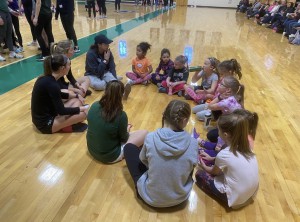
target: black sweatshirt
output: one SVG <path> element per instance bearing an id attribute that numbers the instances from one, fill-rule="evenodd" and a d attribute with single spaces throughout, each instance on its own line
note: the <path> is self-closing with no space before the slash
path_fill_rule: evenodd
<path id="1" fill-rule="evenodd" d="M 67 99 L 69 94 L 62 94 L 59 86 L 57 82 L 53 76 L 42 76 L 37 79 L 33 88 L 31 102 L 31 109 L 32 119 L 33 123 L 37 126 L 42 125 L 50 119 L 59 115 L 74 115 L 80 113 L 80 107 L 64 107 L 64 103 L 63 103 L 62 99 Z"/>

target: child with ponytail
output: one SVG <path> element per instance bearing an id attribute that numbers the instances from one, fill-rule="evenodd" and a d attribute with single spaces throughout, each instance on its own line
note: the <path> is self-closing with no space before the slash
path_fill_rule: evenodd
<path id="1" fill-rule="evenodd" d="M 259 186 L 259 176 L 257 159 L 251 149 L 248 136 L 251 132 L 249 132 L 249 121 L 247 117 L 240 113 L 233 113 L 221 116 L 218 121 L 218 125 L 219 135 L 228 146 L 220 151 L 216 157 L 214 166 L 207 166 L 204 161 L 200 158 L 200 167 L 203 168 L 196 173 L 196 183 L 200 188 L 202 190 L 227 207 L 231 207 L 235 209 L 242 207 L 252 202 Z"/>

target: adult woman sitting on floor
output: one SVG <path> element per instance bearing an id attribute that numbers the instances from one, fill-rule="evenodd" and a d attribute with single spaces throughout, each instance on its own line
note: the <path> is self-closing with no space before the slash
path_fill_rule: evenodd
<path id="1" fill-rule="evenodd" d="M 78 124 L 87 118 L 86 117 L 88 107 L 83 105 L 81 101 L 74 95 L 67 93 L 62 93 L 57 80 L 63 76 L 68 74 L 71 64 L 70 60 L 64 55 L 54 55 L 46 58 L 44 62 L 44 75 L 38 78 L 33 88 L 31 102 L 31 109 L 32 121 L 39 131 L 45 134 L 49 134 L 57 132 L 61 130 L 63 132 L 84 131 L 87 127 L 87 125 L 82 123 Z M 67 99 L 67 102 L 63 103 L 62 99 Z"/>
<path id="2" fill-rule="evenodd" d="M 96 90 L 104 90 L 108 82 L 119 79 L 120 80 L 122 79 L 116 75 L 116 67 L 113 55 L 109 48 L 109 44 L 113 42 L 113 41 L 109 39 L 104 35 L 100 34 L 94 38 L 94 44 L 90 48 L 86 55 L 85 71 L 85 76 L 89 77 L 91 83 L 91 87 Z"/>
<path id="3" fill-rule="evenodd" d="M 81 77 L 76 80 L 74 77 L 70 68 L 69 72 L 66 76 L 69 81 L 69 83 L 65 81 L 64 75 L 56 81 L 59 83 L 61 89 L 68 90 L 83 97 L 85 97 L 91 94 L 92 92 L 88 89 L 90 85 L 90 81 L 88 77 L 84 76 Z M 55 55 L 62 54 L 66 56 L 70 59 L 74 54 L 74 45 L 72 40 L 63 40 L 56 43 L 52 44 L 50 50 L 52 55 Z"/>
<path id="4" fill-rule="evenodd" d="M 146 130 L 140 130 L 129 133 L 132 124 L 128 124 L 128 119 L 126 114 L 123 110 L 122 98 L 124 93 L 124 85 L 121 81 L 114 80 L 107 84 L 104 94 L 99 102 L 95 102 L 91 107 L 88 113 L 88 129 L 86 139 L 89 152 L 96 159 L 104 163 L 114 163 L 122 160 L 124 156 L 123 151 L 125 144 L 130 143 L 138 147 L 142 146 L 147 132 Z"/>

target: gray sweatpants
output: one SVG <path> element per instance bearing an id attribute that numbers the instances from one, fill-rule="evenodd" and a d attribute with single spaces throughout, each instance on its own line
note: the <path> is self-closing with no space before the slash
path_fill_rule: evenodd
<path id="1" fill-rule="evenodd" d="M 106 72 L 103 76 L 103 78 L 101 79 L 96 76 L 88 75 L 88 76 L 90 80 L 90 85 L 93 89 L 98 90 L 105 90 L 107 83 L 114 80 L 117 80 L 113 75 L 111 72 Z"/>

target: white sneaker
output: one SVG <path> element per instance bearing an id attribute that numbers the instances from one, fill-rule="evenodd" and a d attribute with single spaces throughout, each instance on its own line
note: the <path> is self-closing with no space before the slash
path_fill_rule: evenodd
<path id="1" fill-rule="evenodd" d="M 290 34 L 289 37 L 291 38 L 295 37 L 295 34 Z"/>
<path id="2" fill-rule="evenodd" d="M 120 82 L 123 78 L 122 76 L 117 76 L 117 78 Z"/>
<path id="3" fill-rule="evenodd" d="M 74 47 L 74 52 L 77 53 L 81 52 L 80 51 L 79 47 L 77 46 Z"/>
<path id="4" fill-rule="evenodd" d="M 14 52 L 15 50 L 15 53 L 20 53 L 24 51 L 23 48 L 24 47 L 18 47 L 20 48 L 15 48 Z"/>
<path id="5" fill-rule="evenodd" d="M 37 46 L 38 45 L 37 41 L 33 41 L 31 42 L 30 42 L 26 45 L 29 46 Z"/>
<path id="6" fill-rule="evenodd" d="M 148 84 L 148 80 L 145 81 L 141 83 L 144 85 L 147 86 Z"/>
<path id="7" fill-rule="evenodd" d="M 127 83 L 127 84 L 132 85 L 134 84 L 133 80 L 131 80 L 129 79 Z"/>
<path id="8" fill-rule="evenodd" d="M 12 52 L 9 54 L 9 58 L 15 58 L 19 59 L 24 58 L 24 56 L 20 54 L 14 53 L 16 52 Z"/>
<path id="9" fill-rule="evenodd" d="M 102 18 L 107 18 L 107 16 L 105 15 L 103 15 Z"/>
<path id="10" fill-rule="evenodd" d="M 6 59 L 0 55 L 0 61 L 6 61 Z"/>

